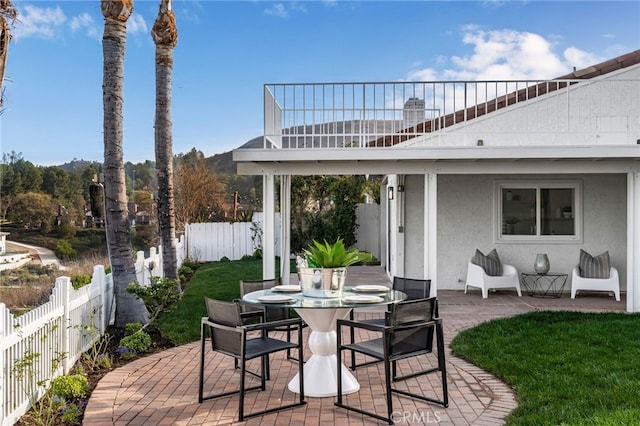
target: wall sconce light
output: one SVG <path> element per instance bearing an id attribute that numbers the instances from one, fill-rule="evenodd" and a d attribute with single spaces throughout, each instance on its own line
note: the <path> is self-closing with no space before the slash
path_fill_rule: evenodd
<path id="1" fill-rule="evenodd" d="M 394 198 L 394 189 L 393 187 L 389 187 L 388 190 L 388 198 L 389 200 L 393 200 Z"/>

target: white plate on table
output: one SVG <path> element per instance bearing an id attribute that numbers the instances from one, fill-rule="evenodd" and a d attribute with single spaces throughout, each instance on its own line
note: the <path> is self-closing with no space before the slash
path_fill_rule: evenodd
<path id="1" fill-rule="evenodd" d="M 294 300 L 292 297 L 284 295 L 265 295 L 260 297 L 259 296 L 258 301 L 268 303 L 284 303 L 291 302 Z"/>
<path id="2" fill-rule="evenodd" d="M 302 288 L 298 285 L 277 285 L 279 286 L 275 286 L 271 289 L 274 291 L 281 292 L 300 292 Z"/>
<path id="3" fill-rule="evenodd" d="M 370 292 L 368 293 L 375 292 L 377 293 L 382 292 L 386 292 L 390 290 L 390 288 L 382 285 L 358 285 L 360 286 L 353 287 L 353 291 L 362 293 L 365 292 Z"/>
<path id="4" fill-rule="evenodd" d="M 384 299 L 378 296 L 370 295 L 350 295 L 345 297 L 344 296 L 343 300 L 348 303 L 378 303 L 383 302 Z"/>

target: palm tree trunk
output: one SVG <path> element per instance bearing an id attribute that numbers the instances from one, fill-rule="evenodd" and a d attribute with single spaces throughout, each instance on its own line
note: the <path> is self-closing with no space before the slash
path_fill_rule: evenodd
<path id="1" fill-rule="evenodd" d="M 142 300 L 126 291 L 128 284 L 137 280 L 130 238 L 122 143 L 123 139 L 123 72 L 126 41 L 126 22 L 133 9 L 133 0 L 101 0 L 101 7 L 105 22 L 103 38 L 103 97 L 104 119 L 104 162 L 106 219 L 107 241 L 114 283 L 116 302 L 116 326 L 122 328 L 128 323 L 135 322 L 148 324 L 148 312 Z"/>
<path id="2" fill-rule="evenodd" d="M 157 206 L 159 227 L 162 249 L 163 271 L 165 278 L 177 279 L 177 267 L 175 233 L 175 217 L 173 167 L 171 110 L 171 87 L 173 63 L 173 49 L 177 43 L 177 32 L 174 13 L 171 9 L 171 0 L 161 0 L 158 15 L 152 30 L 152 36 L 156 46 L 156 93 L 155 138 L 156 172 L 158 184 L 158 195 Z"/>
<path id="3" fill-rule="evenodd" d="M 10 26 L 7 20 L 14 22 L 17 17 L 17 11 L 13 6 L 11 0 L 0 0 L 0 108 L 3 104 L 4 97 L 3 94 L 3 84 L 5 71 L 5 67 L 8 53 L 8 46 L 11 39 Z"/>

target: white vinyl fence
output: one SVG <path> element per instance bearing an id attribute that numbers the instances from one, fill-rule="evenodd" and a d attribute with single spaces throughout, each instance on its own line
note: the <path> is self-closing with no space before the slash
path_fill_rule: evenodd
<path id="1" fill-rule="evenodd" d="M 2 400 L 0 400 L 0 418 L 2 426 L 13 425 L 30 407 L 30 397 L 36 399 L 43 394 L 51 379 L 69 372 L 82 353 L 88 350 L 96 340 L 101 337 L 110 321 L 114 302 L 113 282 L 110 274 L 105 274 L 104 266 L 96 265 L 94 269 L 91 283 L 77 290 L 73 289 L 70 278 L 62 276 L 56 280 L 52 293 L 48 302 L 18 317 L 11 314 L 4 304 L 0 303 L 0 387 L 2 391 Z M 45 386 L 37 385 L 45 382 Z"/>
<path id="2" fill-rule="evenodd" d="M 356 244 L 359 250 L 369 252 L 378 259 L 380 258 L 381 249 L 380 248 L 380 205 L 375 203 L 367 204 L 357 204 L 356 213 L 356 222 L 358 225 L 356 232 Z"/>
<path id="3" fill-rule="evenodd" d="M 186 249 L 185 255 L 196 262 L 205 262 L 218 261 L 225 256 L 231 260 L 238 260 L 247 255 L 252 255 L 256 248 L 262 248 L 262 229 L 263 213 L 259 212 L 253 215 L 252 222 L 243 222 L 229 223 L 225 222 L 188 224 L 185 229 Z M 358 204 L 356 212 L 358 226 L 356 236 L 358 249 L 371 253 L 379 259 L 380 253 L 380 206 L 376 204 Z M 281 217 L 277 212 L 275 218 L 276 222 L 274 231 L 275 235 L 275 253 L 280 253 Z"/>
<path id="4" fill-rule="evenodd" d="M 2 395 L 0 402 L 0 426 L 13 425 L 30 407 L 30 403 L 43 395 L 51 379 L 68 373 L 82 354 L 92 347 L 93 343 L 100 339 L 108 325 L 113 323 L 113 314 L 115 310 L 115 303 L 112 274 L 105 274 L 105 266 L 95 265 L 91 283 L 74 291 L 69 277 L 57 278 L 48 302 L 20 316 L 16 317 L 0 302 L 0 388 Z M 136 254 L 135 264 L 138 283 L 149 284 L 152 276 L 163 276 L 161 247 L 151 249 L 148 258 L 142 251 Z M 178 268 L 187 256 L 184 237 L 176 241 Z M 37 386 L 42 382 L 46 386 Z"/>
<path id="5" fill-rule="evenodd" d="M 200 223 L 188 224 L 185 229 L 187 256 L 194 261 L 201 262 L 218 261 L 225 256 L 230 260 L 238 260 L 247 255 L 252 255 L 256 248 L 262 247 L 262 213 L 254 213 L 252 222 L 240 222 L 230 223 L 226 222 L 210 223 Z M 280 214 L 277 212 L 275 229 L 276 241 L 275 253 L 279 253 L 280 248 Z"/>
<path id="6" fill-rule="evenodd" d="M 163 261 L 162 254 L 162 246 L 150 248 L 149 256 L 145 258 L 145 253 L 142 251 L 137 252 L 135 260 L 136 277 L 139 283 L 149 285 L 151 277 L 164 277 Z M 185 240 L 185 235 L 176 240 L 176 248 L 177 266 L 179 269 L 187 255 Z"/>

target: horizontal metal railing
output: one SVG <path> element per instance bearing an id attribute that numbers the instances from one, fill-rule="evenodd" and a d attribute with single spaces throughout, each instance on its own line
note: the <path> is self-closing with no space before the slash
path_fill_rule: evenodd
<path id="1" fill-rule="evenodd" d="M 591 133 L 623 133 L 638 127 L 638 99 L 636 86 L 639 82 L 631 80 L 595 80 L 503 81 L 356 83 L 324 83 L 268 84 L 264 86 L 265 130 L 265 148 L 333 148 L 378 147 L 418 143 L 428 138 L 435 144 L 456 144 L 467 141 L 474 144 L 477 133 L 475 123 L 503 112 L 521 109 L 517 116 L 512 116 L 499 125 L 492 125 L 491 132 L 505 139 L 522 133 L 544 138 L 547 132 L 557 141 L 558 135 L 581 134 L 589 140 Z M 446 141 L 455 129 L 455 142 Z"/>

